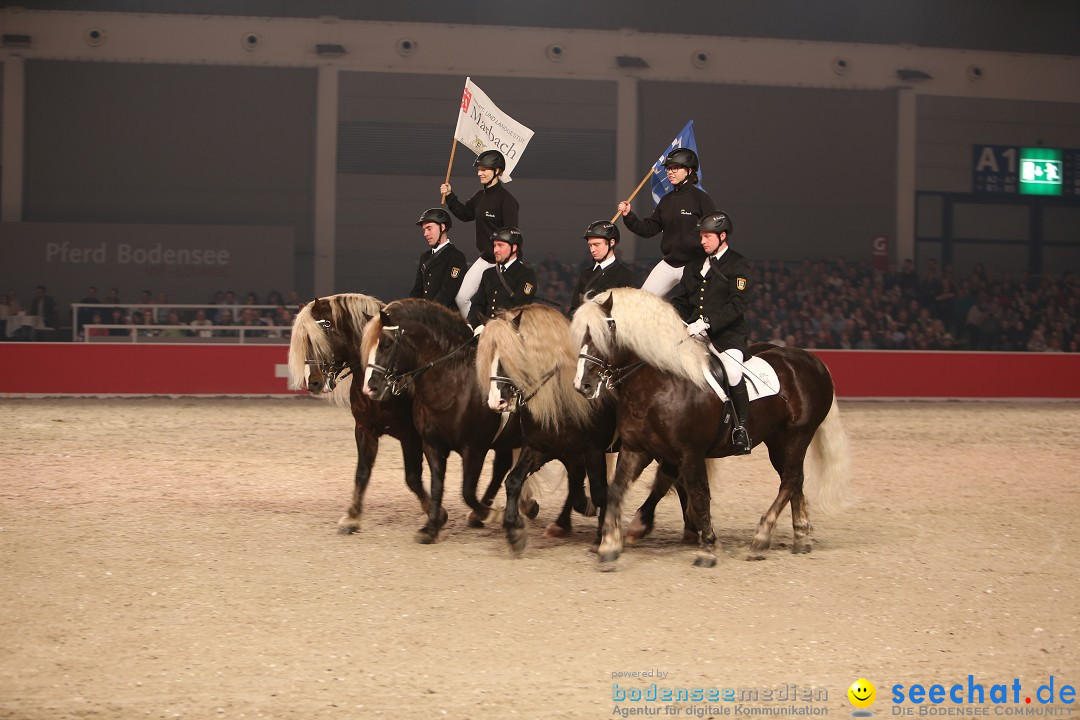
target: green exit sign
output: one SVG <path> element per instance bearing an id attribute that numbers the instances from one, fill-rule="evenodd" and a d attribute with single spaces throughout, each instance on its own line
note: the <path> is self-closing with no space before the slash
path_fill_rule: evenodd
<path id="1" fill-rule="evenodd" d="M 1064 186 L 1062 153 L 1061 149 L 1036 148 L 1020 148 L 1019 159 L 1019 193 L 1029 195 L 1043 195 L 1058 196 L 1062 195 Z"/>

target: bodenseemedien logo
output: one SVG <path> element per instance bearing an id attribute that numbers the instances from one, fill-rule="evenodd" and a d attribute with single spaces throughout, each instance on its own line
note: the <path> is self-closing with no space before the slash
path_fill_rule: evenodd
<path id="1" fill-rule="evenodd" d="M 856 709 L 851 714 L 852 717 L 873 717 L 874 713 L 868 708 L 873 704 L 876 699 L 876 688 L 874 684 L 864 678 L 858 678 L 848 689 L 848 696 L 849 700 Z"/>

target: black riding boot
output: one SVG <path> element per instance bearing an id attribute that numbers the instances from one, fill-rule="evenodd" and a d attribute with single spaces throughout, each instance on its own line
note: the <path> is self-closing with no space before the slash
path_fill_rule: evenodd
<path id="1" fill-rule="evenodd" d="M 740 379 L 739 383 L 730 389 L 730 394 L 736 417 L 736 423 L 732 431 L 732 443 L 736 455 L 750 454 L 751 450 L 751 443 L 746 426 L 748 421 L 749 399 L 744 378 Z"/>

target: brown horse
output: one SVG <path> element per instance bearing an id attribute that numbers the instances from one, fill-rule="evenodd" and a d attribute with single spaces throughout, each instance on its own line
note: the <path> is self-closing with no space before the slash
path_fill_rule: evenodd
<path id="1" fill-rule="evenodd" d="M 484 458 L 489 448 L 508 451 L 521 446 L 520 426 L 516 414 L 501 417 L 488 410 L 484 396 L 477 384 L 475 367 L 476 345 L 470 329 L 459 315 L 438 304 L 423 299 L 406 299 L 390 303 L 365 326 L 361 351 L 365 358 L 364 393 L 373 400 L 388 402 L 401 397 L 410 398 L 413 410 L 413 422 L 423 441 L 423 450 L 431 471 L 431 502 L 427 522 L 417 533 L 417 542 L 434 543 L 446 520 L 445 512 L 441 510 L 446 464 L 450 451 L 458 452 L 462 459 L 463 497 L 471 509 L 470 518 L 474 523 L 492 519 L 489 493 L 483 501 L 476 499 L 476 489 Z M 495 481 L 503 479 L 500 473 L 491 483 L 497 491 Z"/>
<path id="2" fill-rule="evenodd" d="M 580 350 L 575 387 L 586 396 L 596 396 L 611 377 L 623 377 L 619 391 L 618 428 L 622 445 L 613 482 L 610 486 L 599 559 L 605 562 L 616 560 L 623 546 L 620 524 L 622 498 L 630 484 L 654 458 L 678 466 L 688 491 L 694 524 L 700 531 L 700 549 L 696 565 L 714 566 L 717 538 L 710 519 L 710 494 L 704 459 L 732 455 L 730 412 L 705 381 L 707 354 L 702 344 L 689 338 L 675 310 L 664 300 L 643 291 L 625 288 L 603 292 L 576 312 L 571 331 Z M 768 548 L 778 516 L 790 501 L 796 553 L 809 552 L 811 528 L 804 491 L 804 459 L 811 450 L 819 473 L 819 505 L 826 507 L 841 502 L 847 483 L 847 442 L 839 418 L 831 376 L 822 362 L 812 354 L 795 348 L 772 348 L 759 353 L 775 373 L 780 392 L 752 401 L 748 429 L 752 439 L 768 447 L 770 461 L 780 478 L 779 494 L 759 521 L 751 547 L 756 558 Z"/>
<path id="3" fill-rule="evenodd" d="M 364 495 L 370 479 L 380 436 L 389 434 L 401 443 L 407 487 L 417 496 L 424 511 L 428 512 L 431 500 L 422 483 L 422 450 L 421 439 L 413 424 L 411 401 L 407 396 L 384 403 L 377 403 L 364 395 L 360 383 L 353 383 L 353 376 L 364 372 L 360 344 L 364 325 L 381 310 L 382 304 L 376 299 L 356 292 L 319 298 L 300 309 L 293 322 L 288 360 L 291 385 L 350 408 L 355 422 L 354 433 L 357 450 L 357 462 L 352 503 L 338 523 L 338 533 L 353 534 L 360 529 Z M 444 509 L 441 514 L 445 521 L 446 514 Z"/>
<path id="4" fill-rule="evenodd" d="M 549 536 L 563 536 L 571 529 L 571 508 L 588 515 L 589 509 L 583 491 L 584 478 L 588 476 L 593 500 L 601 509 L 600 522 L 606 501 L 606 468 L 605 451 L 615 438 L 614 402 L 591 403 L 574 390 L 573 384 L 576 362 L 576 350 L 571 341 L 568 322 L 561 312 L 545 305 L 535 304 L 506 312 L 487 323 L 478 345 L 476 360 L 477 383 L 489 387 L 487 402 L 492 411 L 517 413 L 520 418 L 523 442 L 522 451 L 517 463 L 505 479 L 506 503 L 503 525 L 513 554 L 521 554 L 527 545 L 527 531 L 517 510 L 523 485 L 527 477 L 552 460 L 558 460 L 566 467 L 568 478 L 568 497 L 561 514 L 544 532 Z"/>

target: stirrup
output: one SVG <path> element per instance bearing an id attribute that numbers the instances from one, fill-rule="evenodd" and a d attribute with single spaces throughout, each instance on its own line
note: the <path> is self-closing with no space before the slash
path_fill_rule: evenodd
<path id="1" fill-rule="evenodd" d="M 750 454 L 752 450 L 749 436 L 747 431 L 744 426 L 738 425 L 732 429 L 732 445 L 735 455 L 742 455 Z"/>

